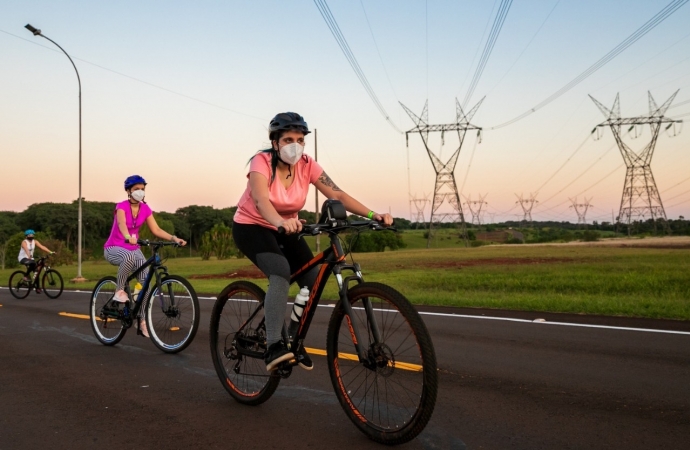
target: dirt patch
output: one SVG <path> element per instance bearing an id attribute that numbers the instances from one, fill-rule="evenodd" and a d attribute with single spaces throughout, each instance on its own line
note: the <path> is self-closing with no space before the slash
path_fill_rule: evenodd
<path id="1" fill-rule="evenodd" d="M 258 279 L 265 278 L 265 275 L 259 269 L 254 266 L 249 266 L 249 267 L 237 269 L 233 271 L 228 272 L 219 274 L 205 274 L 191 275 L 187 278 L 194 279 Z"/>
<path id="2" fill-rule="evenodd" d="M 497 265 L 501 266 L 506 265 L 548 264 L 553 263 L 563 263 L 574 262 L 575 258 L 489 258 L 487 259 L 482 259 L 462 261 L 449 261 L 431 262 L 422 266 L 426 268 L 457 268 L 488 265 Z"/>

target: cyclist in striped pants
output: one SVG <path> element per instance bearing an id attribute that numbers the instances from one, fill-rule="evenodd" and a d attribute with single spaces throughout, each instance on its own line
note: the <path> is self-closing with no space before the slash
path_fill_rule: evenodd
<path id="1" fill-rule="evenodd" d="M 146 259 L 137 244 L 137 237 L 141 226 L 146 223 L 153 235 L 159 238 L 173 241 L 183 246 L 187 245 L 185 241 L 174 236 L 161 229 L 156 222 L 151 209 L 144 201 L 146 182 L 140 175 L 132 175 L 125 180 L 124 187 L 128 195 L 128 199 L 117 204 L 114 213 L 114 221 L 110 235 L 104 246 L 104 255 L 106 260 L 112 264 L 118 266 L 117 289 L 113 299 L 123 303 L 129 300 L 124 290 L 127 278 L 145 263 Z M 138 321 L 139 334 L 149 337 L 144 319 L 139 316 Z M 141 272 L 138 276 L 139 281 L 143 283 L 148 273 L 148 269 Z"/>

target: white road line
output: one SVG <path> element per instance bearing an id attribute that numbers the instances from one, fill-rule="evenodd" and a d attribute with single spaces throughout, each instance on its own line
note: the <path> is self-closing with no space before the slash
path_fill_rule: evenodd
<path id="1" fill-rule="evenodd" d="M 590 328 L 605 329 L 621 331 L 632 331 L 656 333 L 680 335 L 690 335 L 690 332 L 670 330 L 640 328 L 602 325 L 561 322 L 537 321 L 527 319 L 487 316 L 468 315 L 449 313 L 443 313 L 425 312 L 419 311 L 419 315 L 426 315 L 444 317 L 449 317 L 468 319 L 492 320 L 545 325 L 569 326 L 573 327 Z M 334 308 L 334 304 L 319 304 L 317 307 Z M 86 293 L 90 295 L 91 291 L 86 291 L 76 290 L 74 291 L 64 291 L 67 292 Z M 208 300 L 216 300 L 216 297 L 198 297 L 199 299 Z M 4 287 L 0 287 L 0 289 L 9 289 Z M 292 305 L 292 302 L 287 303 Z"/>

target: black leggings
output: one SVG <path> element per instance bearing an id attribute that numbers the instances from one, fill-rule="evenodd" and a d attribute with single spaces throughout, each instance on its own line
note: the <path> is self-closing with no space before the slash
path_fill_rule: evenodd
<path id="1" fill-rule="evenodd" d="M 27 272 L 31 272 L 35 271 L 36 267 L 36 263 L 35 260 L 27 258 L 24 258 L 19 262 L 27 266 Z"/>
<path id="2" fill-rule="evenodd" d="M 266 322 L 267 344 L 270 345 L 280 340 L 285 316 L 291 274 L 306 264 L 313 258 L 313 254 L 305 240 L 294 235 L 280 235 L 277 231 L 269 229 L 259 225 L 248 225 L 234 222 L 232 227 L 234 241 L 239 249 L 268 277 L 269 283 L 264 306 Z M 301 287 L 307 286 L 311 291 L 318 272 L 318 267 L 300 277 L 297 281 Z"/>

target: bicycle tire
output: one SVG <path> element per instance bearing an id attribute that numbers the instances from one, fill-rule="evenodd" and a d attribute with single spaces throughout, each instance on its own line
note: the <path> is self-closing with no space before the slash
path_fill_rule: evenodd
<path id="1" fill-rule="evenodd" d="M 353 320 L 358 326 L 364 346 L 370 354 L 376 356 L 376 363 L 369 369 L 357 357 L 349 322 L 341 301 L 336 305 L 330 320 L 327 335 L 327 359 L 331 380 L 338 399 L 346 414 L 359 429 L 371 439 L 377 442 L 390 445 L 402 444 L 415 438 L 426 426 L 434 410 L 438 385 L 435 352 L 431 338 L 423 321 L 415 309 L 403 295 L 394 289 L 381 283 L 366 282 L 353 287 L 348 292 L 348 299 L 353 307 Z M 370 298 L 383 343 L 377 346 L 372 344 L 373 337 L 362 302 L 366 298 Z"/>
<path id="2" fill-rule="evenodd" d="M 275 372 L 268 373 L 262 357 L 251 357 L 238 352 L 238 337 L 254 339 L 245 341 L 244 349 L 251 350 L 263 354 L 266 348 L 263 306 L 265 291 L 255 284 L 247 281 L 237 281 L 228 285 L 218 296 L 213 308 L 210 321 L 210 347 L 213 363 L 222 385 L 235 400 L 245 405 L 259 405 L 271 397 L 279 385 L 280 377 Z M 237 333 L 246 321 L 241 335 Z M 249 320 L 255 311 L 256 315 Z"/>
<path id="3" fill-rule="evenodd" d="M 107 346 L 112 346 L 120 342 L 126 333 L 127 329 L 124 325 L 121 320 L 104 316 L 102 312 L 103 307 L 109 303 L 117 289 L 116 277 L 108 276 L 98 281 L 93 290 L 90 299 L 89 311 L 91 327 L 97 339 L 103 344 Z M 108 328 L 109 323 L 113 325 L 113 328 Z"/>
<path id="4" fill-rule="evenodd" d="M 9 280 L 9 288 L 11 293 L 15 298 L 19 299 L 23 299 L 27 297 L 31 291 L 32 287 L 31 282 L 24 281 L 24 277 L 26 276 L 26 273 L 20 270 L 19 270 L 12 273 Z"/>
<path id="5" fill-rule="evenodd" d="M 185 349 L 193 340 L 199 327 L 200 306 L 196 292 L 189 282 L 182 276 L 170 275 L 161 280 L 161 292 L 156 285 L 149 295 L 146 307 L 146 319 L 150 338 L 156 347 L 166 353 L 177 353 Z M 171 296 L 175 301 L 175 306 L 172 305 Z"/>
<path id="6" fill-rule="evenodd" d="M 53 269 L 49 269 L 43 274 L 42 281 L 42 288 L 44 292 L 49 298 L 54 299 L 58 298 L 62 294 L 64 286 L 63 278 L 59 272 Z"/>

